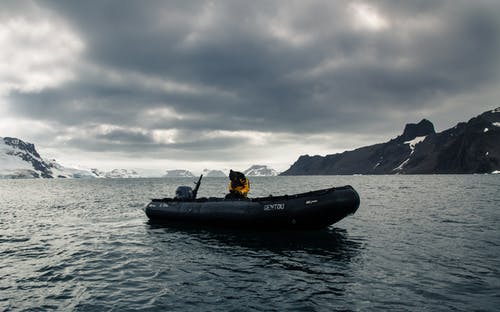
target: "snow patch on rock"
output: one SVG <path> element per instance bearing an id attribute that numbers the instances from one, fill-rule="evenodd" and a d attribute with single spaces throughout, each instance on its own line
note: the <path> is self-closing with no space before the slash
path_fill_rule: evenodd
<path id="1" fill-rule="evenodd" d="M 415 150 L 415 146 L 420 143 L 424 141 L 427 136 L 418 136 L 420 137 L 415 137 L 413 140 L 405 141 L 404 144 L 408 144 L 411 150 L 409 157 L 404 161 L 397 167 L 393 169 L 393 171 L 402 170 L 404 167 L 409 161 L 411 157 Z"/>

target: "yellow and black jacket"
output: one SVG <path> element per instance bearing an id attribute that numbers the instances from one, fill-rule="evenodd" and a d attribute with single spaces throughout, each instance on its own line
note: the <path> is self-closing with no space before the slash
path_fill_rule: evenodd
<path id="1" fill-rule="evenodd" d="M 231 170 L 229 176 L 230 180 L 229 187 L 229 192 L 231 193 L 235 193 L 240 196 L 247 197 L 247 195 L 250 189 L 250 185 L 249 180 L 245 177 L 243 173 Z"/>

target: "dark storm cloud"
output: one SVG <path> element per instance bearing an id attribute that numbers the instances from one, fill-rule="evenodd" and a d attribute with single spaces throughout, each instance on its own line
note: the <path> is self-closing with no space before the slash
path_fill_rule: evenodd
<path id="1" fill-rule="evenodd" d="M 105 2 L 79 1 L 40 1 L 36 5 L 67 21 L 86 45 L 75 79 L 55 88 L 47 88 L 38 92 L 11 92 L 8 99 L 13 113 L 69 126 L 104 124 L 143 128 L 147 133 L 156 129 L 175 129 L 199 131 L 228 130 L 278 131 L 301 134 L 329 132 L 368 132 L 382 122 L 387 124 L 386 130 L 395 128 L 387 119 L 390 112 L 417 114 L 449 96 L 475 91 L 486 85 L 498 84 L 499 60 L 499 4 L 494 1 L 373 1 L 359 7 L 360 2 L 315 1 L 299 2 L 241 1 L 193 2 L 177 1 L 109 1 Z M 102 134 L 100 138 L 109 141 L 145 142 L 149 144 L 152 139 L 149 134 L 115 132 Z M 145 117 L 145 112 L 169 108 L 181 116 L 158 115 Z M 227 138 L 206 141 L 212 144 L 223 144 Z M 397 119 L 397 126 L 414 120 Z M 133 145 L 118 144 L 123 148 L 133 149 Z M 164 81 L 174 84 L 161 88 Z M 195 148 L 187 142 L 184 148 Z"/>
<path id="2" fill-rule="evenodd" d="M 154 143 L 154 140 L 148 135 L 144 133 L 138 131 L 122 130 L 113 130 L 108 132 L 101 134 L 96 135 L 96 138 L 102 140 L 114 142 L 123 142 L 141 144 L 149 144 Z"/>
<path id="3" fill-rule="evenodd" d="M 66 147 L 75 148 L 83 148 L 87 151 L 111 153 L 116 153 L 125 156 L 137 158 L 156 158 L 160 159 L 165 158 L 178 159 L 194 161 L 202 159 L 207 160 L 217 160 L 224 159 L 233 153 L 232 150 L 237 149 L 244 151 L 248 150 L 248 139 L 243 138 L 222 136 L 218 137 L 209 137 L 197 134 L 196 131 L 184 131 L 179 134 L 184 138 L 178 142 L 166 143 L 159 143 L 153 140 L 153 134 L 127 130 L 114 130 L 101 134 L 93 134 L 82 136 L 75 136 L 71 139 L 65 142 Z M 238 159 L 252 159 L 252 153 L 242 153 Z M 199 151 L 203 151 L 201 155 Z"/>

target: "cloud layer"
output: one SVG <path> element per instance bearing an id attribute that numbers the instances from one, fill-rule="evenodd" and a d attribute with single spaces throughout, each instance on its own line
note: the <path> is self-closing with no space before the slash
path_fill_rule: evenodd
<path id="1" fill-rule="evenodd" d="M 215 2 L 153 1 L 60 2 L 50 1 L 3 3 L 0 15 L 0 44 L 8 48 L 0 51 L 0 111 L 7 112 L 0 127 L 3 135 L 23 135 L 49 148 L 70 148 L 84 152 L 100 152 L 125 158 L 141 157 L 157 159 L 235 163 L 235 158 L 247 162 L 269 162 L 287 164 L 306 151 L 312 154 L 333 152 L 382 139 L 399 132 L 405 123 L 426 117 L 445 127 L 496 106 L 500 50 L 500 5 L 495 1 L 450 1 L 219 1 Z M 33 122 L 40 126 L 9 133 L 13 119 Z"/>

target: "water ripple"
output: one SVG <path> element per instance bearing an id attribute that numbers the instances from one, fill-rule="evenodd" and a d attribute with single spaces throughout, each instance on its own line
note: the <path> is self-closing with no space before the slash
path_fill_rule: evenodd
<path id="1" fill-rule="evenodd" d="M 355 215 L 326 230 L 308 233 L 233 231 L 205 228 L 179 228 L 158 226 L 148 222 L 142 209 L 150 198 L 173 194 L 177 185 L 189 185 L 189 179 L 77 180 L 46 180 L 0 181 L 0 195 L 3 201 L 0 217 L 0 311 L 45 311 L 49 310 L 106 311 L 140 310 L 153 311 L 189 310 L 268 311 L 284 310 L 305 311 L 367 310 L 495 311 L 500 304 L 500 271 L 497 263 L 500 256 L 499 199 L 500 180 L 494 176 L 353 176 L 347 177 L 297 177 L 253 178 L 253 196 L 266 196 L 271 189 L 276 196 L 350 183 L 359 191 L 362 199 L 361 207 Z M 213 178 L 205 181 L 199 196 L 209 196 L 226 192 L 226 179 Z"/>

